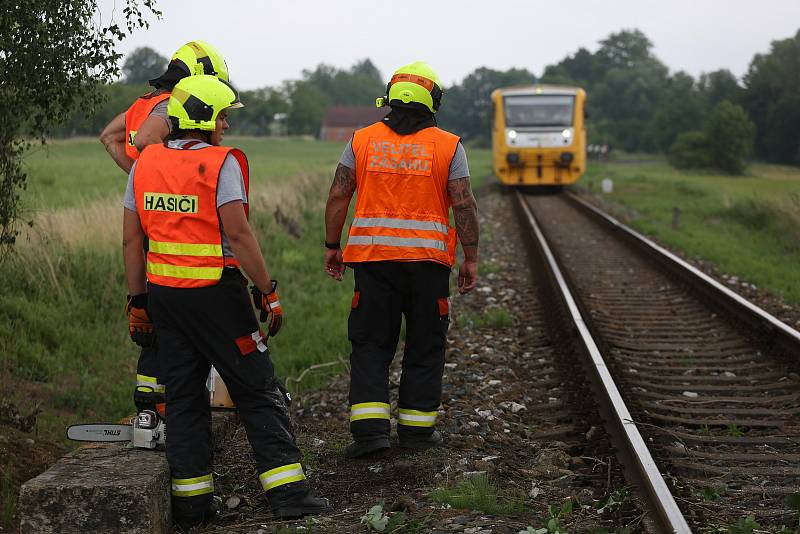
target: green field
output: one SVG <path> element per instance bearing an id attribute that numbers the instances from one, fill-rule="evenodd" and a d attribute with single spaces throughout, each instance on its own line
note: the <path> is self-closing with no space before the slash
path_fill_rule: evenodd
<path id="1" fill-rule="evenodd" d="M 4 291 L 0 306 L 0 390 L 25 407 L 39 402 L 45 410 L 38 431 L 50 437 L 61 437 L 65 425 L 78 421 L 116 419 L 132 412 L 131 387 L 134 379 L 137 350 L 128 338 L 123 306 L 126 291 L 121 254 L 121 198 L 127 177 L 106 156 L 101 144 L 93 139 L 62 140 L 32 151 L 25 162 L 30 181 L 24 196 L 25 220 L 33 220 L 33 227 L 24 226 L 16 250 L 3 267 L 0 278 Z M 285 327 L 271 343 L 275 363 L 282 377 L 296 377 L 310 365 L 346 358 L 350 352 L 345 327 L 352 289 L 352 277 L 339 284 L 322 274 L 323 211 L 328 188 L 344 144 L 312 141 L 259 138 L 227 138 L 228 143 L 243 148 L 251 164 L 251 214 L 271 275 L 279 280 L 286 316 Z M 490 171 L 488 150 L 469 150 L 470 161 L 476 189 Z M 294 389 L 317 386 L 323 372 L 339 372 L 339 365 L 306 375 Z"/>
<path id="2" fill-rule="evenodd" d="M 604 196 L 633 227 L 682 252 L 689 257 L 696 257 L 714 263 L 721 271 L 762 287 L 795 304 L 800 303 L 800 178 L 800 168 L 756 164 L 750 167 L 744 176 L 733 176 L 708 173 L 688 173 L 675 170 L 659 160 L 632 164 L 591 164 L 580 185 L 596 192 L 600 191 L 600 182 L 605 178 L 613 179 L 614 193 Z M 674 208 L 680 209 L 678 229 L 672 227 Z"/>

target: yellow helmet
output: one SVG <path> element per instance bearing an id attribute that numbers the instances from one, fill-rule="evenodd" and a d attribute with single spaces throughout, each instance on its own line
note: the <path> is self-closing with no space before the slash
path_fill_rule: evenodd
<path id="1" fill-rule="evenodd" d="M 380 107 L 391 104 L 392 101 L 400 101 L 406 104 L 414 102 L 425 105 L 433 114 L 439 109 L 443 92 L 441 81 L 432 68 L 425 62 L 417 61 L 396 70 L 387 85 L 386 96 L 376 99 L 376 106 Z"/>
<path id="2" fill-rule="evenodd" d="M 220 112 L 225 109 L 243 107 L 237 92 L 231 84 L 212 75 L 197 75 L 187 77 L 179 81 L 173 89 L 167 107 L 168 116 L 179 129 L 189 130 L 194 129 L 212 131 L 216 129 L 216 121 Z"/>
<path id="3" fill-rule="evenodd" d="M 177 61 L 183 64 L 189 76 L 196 75 L 213 75 L 225 81 L 229 81 L 229 75 L 226 63 L 219 51 L 213 46 L 203 41 L 198 40 L 187 43 L 178 49 L 171 58 L 171 63 Z"/>

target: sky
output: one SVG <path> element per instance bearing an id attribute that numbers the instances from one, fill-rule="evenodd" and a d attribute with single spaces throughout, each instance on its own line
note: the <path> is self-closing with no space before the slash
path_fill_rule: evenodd
<path id="1" fill-rule="evenodd" d="M 234 83 L 240 90 L 279 85 L 283 80 L 300 78 L 304 69 L 312 69 L 321 62 L 345 69 L 361 58 L 370 58 L 385 77 L 402 65 L 418 60 L 427 61 L 437 71 L 446 87 L 459 81 L 476 68 L 484 66 L 502 70 L 513 67 L 527 68 L 539 76 L 546 65 L 555 63 L 582 47 L 595 51 L 600 40 L 622 29 L 640 28 L 653 43 L 655 55 L 673 71 L 683 70 L 694 76 L 725 67 L 741 78 L 755 53 L 768 53 L 771 41 L 791 37 L 800 29 L 800 0 L 527 0 L 441 0 L 437 2 L 365 0 L 282 0 L 156 0 L 164 15 L 160 21 L 151 17 L 150 30 L 138 30 L 117 47 L 123 55 L 140 46 L 150 46 L 168 58 L 182 43 L 197 39 L 208 41 L 224 54 Z M 121 19 L 126 0 L 99 0 L 102 20 Z"/>

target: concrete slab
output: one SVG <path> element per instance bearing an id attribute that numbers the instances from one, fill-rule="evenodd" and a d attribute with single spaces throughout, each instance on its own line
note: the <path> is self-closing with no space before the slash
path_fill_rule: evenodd
<path id="1" fill-rule="evenodd" d="M 170 484 L 169 469 L 164 452 L 130 448 L 123 444 L 90 444 L 68 454 L 47 471 L 25 483 L 20 490 L 20 531 L 46 534 L 65 533 L 166 534 L 171 531 Z M 214 412 L 212 420 L 214 434 L 217 438 L 233 426 L 237 416 L 231 412 Z"/>

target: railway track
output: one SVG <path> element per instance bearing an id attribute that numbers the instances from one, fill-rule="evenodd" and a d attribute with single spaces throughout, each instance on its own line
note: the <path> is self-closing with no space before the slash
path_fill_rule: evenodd
<path id="1" fill-rule="evenodd" d="M 549 266 L 546 276 L 561 296 L 560 319 L 581 342 L 581 350 L 609 430 L 630 478 L 643 493 L 653 529 L 665 532 L 694 532 L 731 525 L 751 515 L 763 527 L 772 529 L 797 525 L 798 512 L 785 504 L 785 497 L 800 490 L 800 377 L 797 373 L 800 350 L 800 334 L 573 195 L 526 196 L 515 191 L 513 200 L 522 224 L 527 227 L 537 271 Z"/>

